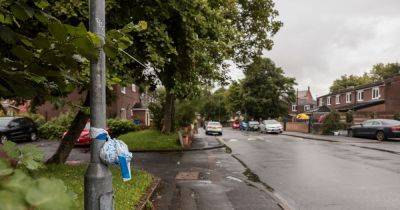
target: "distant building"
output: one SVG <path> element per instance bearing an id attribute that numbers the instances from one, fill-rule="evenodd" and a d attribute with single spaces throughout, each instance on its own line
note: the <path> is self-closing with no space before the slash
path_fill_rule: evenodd
<path id="1" fill-rule="evenodd" d="M 359 119 L 375 117 L 384 118 L 392 118 L 395 113 L 400 112 L 400 75 L 397 75 L 385 80 L 360 86 L 348 88 L 344 90 L 327 94 L 317 98 L 318 106 L 321 107 L 327 107 L 338 110 L 340 112 L 346 112 L 350 110 L 353 110 Z"/>
<path id="2" fill-rule="evenodd" d="M 289 115 L 294 118 L 297 114 L 308 112 L 316 108 L 316 104 L 317 104 L 313 97 L 309 87 L 308 86 L 307 90 L 299 91 L 297 89 L 296 94 L 296 100 L 289 108 Z"/>

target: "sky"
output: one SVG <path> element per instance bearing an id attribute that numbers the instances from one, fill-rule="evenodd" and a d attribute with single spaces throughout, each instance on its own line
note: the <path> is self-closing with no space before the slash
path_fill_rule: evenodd
<path id="1" fill-rule="evenodd" d="M 400 62 L 400 11 L 400 0 L 275 0 L 276 8 L 280 12 L 279 19 L 285 24 L 273 38 L 274 46 L 271 51 L 265 52 L 265 56 L 271 58 L 276 64 L 284 69 L 287 76 L 295 77 L 298 84 L 297 88 L 301 90 L 310 87 L 314 97 L 328 93 L 329 87 L 335 79 L 345 74 L 353 74 L 360 75 L 368 71 L 377 63 Z M 242 72 L 232 65 L 230 74 L 233 79 L 243 78 Z"/>

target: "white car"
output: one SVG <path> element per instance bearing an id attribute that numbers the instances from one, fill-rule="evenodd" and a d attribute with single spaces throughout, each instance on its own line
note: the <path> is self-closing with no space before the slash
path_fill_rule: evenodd
<path id="1" fill-rule="evenodd" d="M 260 123 L 257 121 L 249 121 L 248 126 L 249 124 L 249 130 L 252 131 L 258 131 L 259 129 Z"/>
<path id="2" fill-rule="evenodd" d="M 282 133 L 283 131 L 283 127 L 281 123 L 275 120 L 264 120 L 260 126 L 260 132 L 263 133 Z"/>
<path id="3" fill-rule="evenodd" d="M 220 122 L 211 121 L 207 123 L 205 131 L 206 135 L 216 134 L 221 135 L 222 135 L 222 126 Z"/>

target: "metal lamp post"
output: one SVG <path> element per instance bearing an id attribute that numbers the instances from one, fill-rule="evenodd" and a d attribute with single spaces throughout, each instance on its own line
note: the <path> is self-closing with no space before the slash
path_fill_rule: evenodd
<path id="1" fill-rule="evenodd" d="M 100 161 L 99 152 L 105 141 L 92 139 L 91 148 L 91 158 L 90 163 L 85 174 L 84 183 L 84 206 L 85 210 L 113 210 L 113 198 L 112 175 L 107 166 Z M 91 123 L 91 127 L 105 129 L 106 125 L 106 83 L 105 54 L 101 46 L 99 50 L 99 56 L 97 60 L 92 60 L 90 65 L 91 71 L 90 103 Z M 90 31 L 98 35 L 101 39 L 102 46 L 105 43 L 105 0 L 89 0 L 90 23 Z"/>

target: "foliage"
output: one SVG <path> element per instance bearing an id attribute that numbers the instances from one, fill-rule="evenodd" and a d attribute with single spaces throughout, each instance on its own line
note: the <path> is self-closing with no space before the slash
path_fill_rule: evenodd
<path id="1" fill-rule="evenodd" d="M 340 115 L 337 111 L 333 110 L 327 115 L 323 123 L 322 128 L 322 134 L 326 135 L 330 135 L 331 134 L 335 131 L 337 131 L 341 129 L 343 127 L 340 121 Z"/>
<path id="2" fill-rule="evenodd" d="M 46 123 L 45 119 L 43 115 L 29 112 L 25 112 L 27 113 L 24 113 L 21 115 L 29 118 L 32 119 L 35 123 L 37 127 L 40 127 Z"/>
<path id="3" fill-rule="evenodd" d="M 400 112 L 398 112 L 394 114 L 394 118 L 395 120 L 399 120 L 400 122 Z"/>
<path id="4" fill-rule="evenodd" d="M 134 206 L 138 204 L 140 200 L 146 193 L 153 181 L 153 177 L 148 173 L 143 171 L 132 169 L 132 173 L 133 179 L 127 182 L 122 181 L 122 180 L 118 167 L 110 167 L 114 179 L 112 180 L 115 198 L 114 200 L 115 204 L 115 209 L 134 209 Z M 75 203 L 75 207 L 70 209 L 84 209 L 84 176 L 87 166 L 88 165 L 74 165 L 74 166 L 62 164 L 54 165 L 47 165 L 47 167 L 34 173 L 34 177 L 52 177 L 63 180 L 67 189 L 76 195 Z"/>
<path id="5" fill-rule="evenodd" d="M 230 113 L 236 113 L 236 112 L 244 110 L 243 105 L 243 95 L 242 86 L 240 82 L 241 81 L 232 81 L 232 82 L 229 87 L 227 93 L 227 103 L 228 109 Z"/>
<path id="6" fill-rule="evenodd" d="M 350 123 L 349 124 L 353 123 L 354 119 L 353 114 L 354 116 L 354 111 L 350 110 L 346 112 L 346 123 Z"/>
<path id="7" fill-rule="evenodd" d="M 371 73 L 374 79 L 377 80 L 381 80 L 386 79 L 397 74 L 400 74 L 400 64 L 398 63 L 388 63 L 386 64 L 381 63 L 374 65 L 371 71 Z"/>
<path id="8" fill-rule="evenodd" d="M 0 153 L 2 157 L 0 160 L 0 201 L 2 204 L 2 209 L 18 210 L 19 209 L 41 209 L 45 210 L 60 209 L 72 209 L 73 203 L 73 196 L 66 188 L 62 180 L 51 178 L 39 178 L 35 179 L 28 175 L 27 171 L 37 170 L 43 167 L 42 161 L 43 155 L 35 146 L 29 146 L 17 147 L 15 143 L 7 142 L 2 146 L 0 148 Z"/>
<path id="9" fill-rule="evenodd" d="M 294 78 L 286 77 L 282 69 L 276 66 L 270 59 L 266 58 L 256 57 L 252 63 L 246 66 L 244 71 L 245 77 L 241 82 L 242 90 L 242 102 L 243 106 L 241 111 L 256 119 L 261 118 L 267 119 L 270 118 L 276 118 L 286 114 L 288 105 L 292 103 L 295 99 L 295 91 L 293 87 L 296 83 Z"/>
<path id="10" fill-rule="evenodd" d="M 211 94 L 212 93 L 205 93 L 208 94 L 204 98 L 204 102 L 200 110 L 200 112 L 205 119 L 208 120 L 213 120 L 222 122 L 226 122 L 228 121 L 230 117 L 230 113 L 228 112 L 227 105 L 227 92 L 228 91 L 223 88 L 218 89 L 218 90 Z"/>
<path id="11" fill-rule="evenodd" d="M 176 112 L 177 112 L 176 116 L 175 121 L 179 127 L 184 127 L 188 126 L 193 123 L 193 122 L 195 119 L 195 114 L 196 110 L 194 104 L 193 106 L 192 101 L 186 100 L 180 100 L 177 104 Z"/>
<path id="12" fill-rule="evenodd" d="M 67 131 L 71 124 L 73 120 L 74 114 L 70 112 L 63 114 L 45 123 L 42 126 L 38 127 L 38 129 L 39 137 L 44 139 L 53 140 L 60 140 L 65 132 Z"/>
<path id="13" fill-rule="evenodd" d="M 371 83 L 373 80 L 366 72 L 365 74 L 361 76 L 351 75 L 342 75 L 340 79 L 336 79 L 333 83 L 330 88 L 330 92 L 336 92 L 352 87 L 354 87 Z"/>
<path id="14" fill-rule="evenodd" d="M 161 103 L 151 102 L 148 106 L 149 109 L 151 114 L 152 114 L 152 121 L 153 125 L 152 125 L 155 129 L 160 130 L 162 129 L 163 110 Z"/>
<path id="15" fill-rule="evenodd" d="M 154 150 L 178 150 L 182 148 L 178 140 L 178 134 L 176 133 L 166 134 L 162 134 L 161 132 L 154 130 L 142 130 L 144 131 L 132 132 L 128 133 L 124 135 L 119 136 L 118 138 L 126 143 L 131 151 Z"/>
<path id="16" fill-rule="evenodd" d="M 118 136 L 132 131 L 136 131 L 140 128 L 132 123 L 134 122 L 124 119 L 108 119 L 107 121 L 107 125 L 110 130 L 110 132 L 112 135 L 113 136 Z"/>

